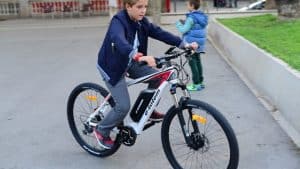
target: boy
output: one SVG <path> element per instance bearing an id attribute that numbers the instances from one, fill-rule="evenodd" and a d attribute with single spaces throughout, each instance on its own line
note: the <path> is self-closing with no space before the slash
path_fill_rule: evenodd
<path id="1" fill-rule="evenodd" d="M 145 15 L 148 4 L 148 0 L 123 0 L 124 9 L 115 15 L 112 19 L 107 32 L 103 43 L 98 55 L 98 68 L 116 104 L 108 114 L 98 125 L 94 130 L 94 134 L 98 141 L 99 145 L 104 148 L 109 149 L 113 147 L 114 142 L 110 137 L 110 131 L 116 126 L 121 123 L 127 114 L 130 108 L 130 100 L 126 82 L 125 79 L 125 75 L 127 72 L 130 78 L 137 78 L 154 73 L 158 70 L 151 68 L 156 66 L 155 60 L 153 56 L 148 56 L 147 54 L 148 36 L 171 45 L 179 47 L 184 47 L 185 45 L 179 37 L 175 36 L 170 33 L 163 30 L 159 27 L 149 22 Z M 161 121 L 164 115 L 154 111 L 151 115 L 150 120 Z M 137 63 L 142 61 L 146 61 L 148 65 L 144 65 L 142 66 Z M 195 42 L 190 45 L 195 49 L 199 46 Z M 155 88 L 155 83 L 150 83 L 148 88 Z"/>
<path id="2" fill-rule="evenodd" d="M 188 0 L 187 3 L 187 8 L 190 12 L 186 14 L 186 19 L 184 22 L 181 20 L 176 22 L 176 27 L 183 35 L 184 42 L 185 41 L 189 43 L 192 42 L 197 42 L 199 46 L 195 53 L 191 55 L 191 59 L 189 62 L 190 68 L 191 66 L 193 84 L 188 85 L 187 88 L 190 91 L 199 91 L 203 89 L 204 89 L 203 78 L 202 66 L 200 57 L 200 53 L 205 53 L 204 48 L 205 50 L 206 34 L 206 27 L 208 23 L 208 17 L 202 12 L 198 10 L 200 6 L 200 0 Z"/>

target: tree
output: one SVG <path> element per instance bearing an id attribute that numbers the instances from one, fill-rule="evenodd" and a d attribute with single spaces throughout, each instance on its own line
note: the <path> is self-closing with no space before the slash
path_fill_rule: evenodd
<path id="1" fill-rule="evenodd" d="M 275 0 L 277 7 L 278 12 L 278 16 L 281 18 L 300 18 L 300 0 Z"/>
<path id="2" fill-rule="evenodd" d="M 148 5 L 147 15 L 151 15 L 153 18 L 153 22 L 159 25 L 160 23 L 161 7 L 161 1 L 155 0 L 149 0 Z"/>
<path id="3" fill-rule="evenodd" d="M 265 9 L 276 9 L 277 5 L 276 7 L 276 3 L 275 0 L 266 0 Z"/>

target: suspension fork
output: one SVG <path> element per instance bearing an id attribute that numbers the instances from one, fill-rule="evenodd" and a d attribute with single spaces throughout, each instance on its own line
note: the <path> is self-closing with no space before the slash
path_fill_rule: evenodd
<path id="1" fill-rule="evenodd" d="M 189 131 L 188 132 L 188 127 L 184 119 L 183 112 L 182 110 L 186 103 L 185 104 L 186 100 L 190 97 L 187 97 L 187 93 L 185 89 L 185 86 L 182 86 L 177 84 L 173 84 L 171 87 L 170 92 L 173 98 L 175 107 L 177 112 L 178 113 L 176 113 L 179 120 L 182 131 L 184 133 L 184 137 L 187 144 L 190 145 L 192 144 L 192 142 Z M 176 93 L 176 89 L 177 87 L 181 87 L 183 89 L 184 93 L 183 92 L 184 97 L 181 97 L 179 101 Z M 191 114 L 192 114 L 190 110 L 189 112 L 190 118 L 192 118 Z M 195 129 L 194 125 L 193 123 L 193 126 Z M 199 128 L 197 127 L 196 127 L 197 129 Z M 193 122 L 192 119 L 191 121 Z"/>
<path id="2" fill-rule="evenodd" d="M 188 109 L 189 115 L 189 116 L 191 119 L 190 118 L 194 131 L 194 132 L 199 133 L 199 129 L 196 121 L 194 120 L 192 120 L 193 114 L 192 110 L 190 108 Z M 181 88 L 183 92 L 184 97 L 186 98 L 190 98 L 190 94 L 187 92 L 186 85 L 180 85 Z"/>
<path id="3" fill-rule="evenodd" d="M 193 113 L 191 109 L 189 107 L 188 111 L 189 113 L 189 117 L 192 119 L 190 119 L 195 133 L 199 133 L 200 132 L 198 126 L 197 122 L 194 120 L 192 120 L 193 116 Z"/>

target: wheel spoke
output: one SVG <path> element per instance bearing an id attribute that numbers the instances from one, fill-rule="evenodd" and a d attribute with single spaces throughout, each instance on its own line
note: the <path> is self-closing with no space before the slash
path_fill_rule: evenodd
<path id="1" fill-rule="evenodd" d="M 71 94 L 68 101 L 68 118 L 71 130 L 76 140 L 84 150 L 94 155 L 103 157 L 108 156 L 112 154 L 117 151 L 120 146 L 118 139 L 118 134 L 112 132 L 112 135 L 116 142 L 115 146 L 111 149 L 104 149 L 100 147 L 97 141 L 92 132 L 93 130 L 93 126 L 88 126 L 87 120 L 90 116 L 99 106 L 103 102 L 105 97 L 109 93 L 105 89 L 98 85 L 90 83 L 85 83 L 76 87 Z M 98 122 L 95 120 L 100 120 L 104 118 L 93 117 L 93 124 Z M 110 107 L 106 111 L 111 110 L 112 106 L 109 104 L 105 105 Z M 100 112 L 105 116 L 106 112 Z M 115 104 L 112 99 L 111 104 Z M 108 93 L 105 95 L 102 93 Z"/>
<path id="2" fill-rule="evenodd" d="M 196 102 L 197 105 L 191 106 L 182 111 L 182 114 L 190 136 L 189 136 L 192 143 L 186 144 L 182 130 L 176 112 L 168 112 L 171 114 L 164 121 L 162 127 L 162 135 L 167 135 L 169 136 L 162 139 L 164 148 L 170 162 L 174 168 L 217 169 L 237 169 L 238 161 L 232 161 L 238 158 L 238 156 L 231 160 L 231 153 L 238 155 L 238 148 L 237 144 L 232 150 L 228 143 L 233 139 L 236 144 L 236 139 L 232 130 L 228 123 L 224 123 L 225 118 L 216 110 L 210 106 L 201 102 Z M 192 121 L 191 113 L 206 120 L 204 121 Z M 228 168 L 230 160 L 234 163 L 233 168 Z M 218 121 L 222 121 L 222 127 Z M 231 132 L 226 134 L 225 132 Z"/>

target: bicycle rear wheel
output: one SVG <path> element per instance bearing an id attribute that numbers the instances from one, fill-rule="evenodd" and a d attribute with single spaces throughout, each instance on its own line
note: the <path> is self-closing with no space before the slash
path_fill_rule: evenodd
<path id="1" fill-rule="evenodd" d="M 164 151 L 172 167 L 176 169 L 188 168 L 219 169 L 237 169 L 239 160 L 239 152 L 238 143 L 233 130 L 228 122 L 218 110 L 206 103 L 194 100 L 187 100 L 186 104 L 179 108 L 172 107 L 166 115 L 162 124 L 161 137 Z"/>
<path id="2" fill-rule="evenodd" d="M 83 83 L 74 88 L 69 97 L 67 107 L 67 115 L 69 126 L 75 139 L 84 150 L 93 155 L 100 157 L 105 157 L 113 154 L 119 149 L 120 145 L 120 137 L 118 133 L 112 133 L 112 139 L 115 139 L 115 145 L 110 149 L 105 149 L 99 146 L 96 139 L 93 134 L 93 126 L 89 126 L 86 122 L 90 114 L 94 112 L 102 103 L 104 99 L 108 94 L 107 90 L 100 86 L 96 84 L 92 83 Z M 114 101 L 111 97 L 106 105 L 104 106 L 108 106 L 105 112 L 100 112 L 93 120 L 93 122 L 98 123 L 104 118 L 106 114 L 114 105 Z"/>

